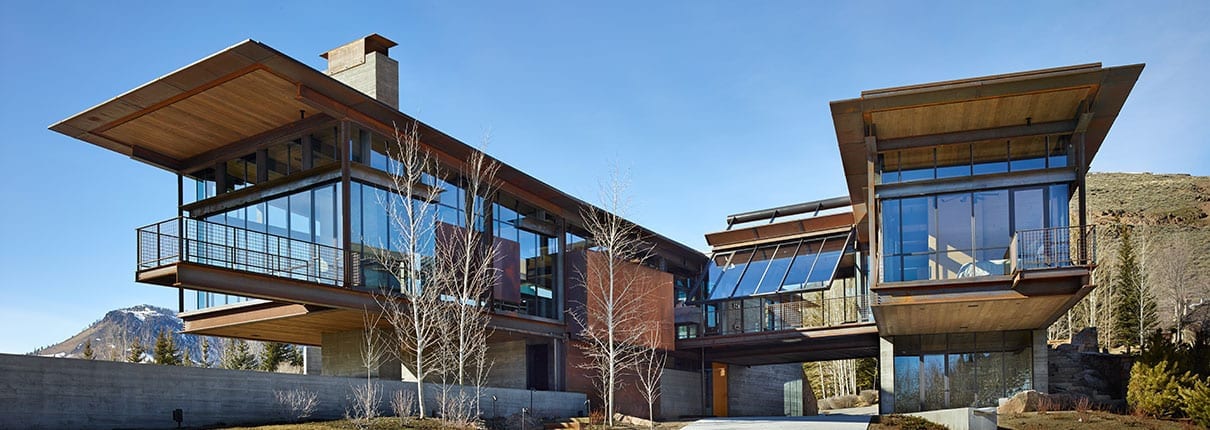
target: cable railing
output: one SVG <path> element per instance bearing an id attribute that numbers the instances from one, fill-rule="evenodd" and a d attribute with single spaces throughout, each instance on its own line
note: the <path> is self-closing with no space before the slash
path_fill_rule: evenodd
<path id="1" fill-rule="evenodd" d="M 1013 272 L 1079 266 L 1092 266 L 1096 264 L 1096 235 L 1095 225 L 1089 225 L 1025 230 L 1016 232 L 1010 245 L 1009 254 Z"/>
<path id="2" fill-rule="evenodd" d="M 181 262 L 187 262 L 248 272 L 338 286 L 343 286 L 344 258 L 342 249 L 317 243 L 191 218 L 177 217 L 137 229 L 138 253 L 138 270 L 142 271 Z"/>
<path id="3" fill-rule="evenodd" d="M 808 328 L 832 327 L 844 324 L 874 322 L 871 310 L 871 296 L 867 294 L 850 296 L 789 300 L 744 299 L 718 303 L 715 318 L 716 325 L 707 325 L 704 336 L 724 335 Z M 707 313 L 707 320 L 711 319 Z"/>

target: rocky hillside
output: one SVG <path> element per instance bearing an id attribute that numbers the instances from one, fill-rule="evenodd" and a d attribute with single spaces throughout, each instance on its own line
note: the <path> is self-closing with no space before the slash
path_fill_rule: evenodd
<path id="1" fill-rule="evenodd" d="M 1177 244 L 1188 248 L 1193 263 L 1203 275 L 1203 282 L 1210 282 L 1210 240 L 1210 177 L 1180 174 L 1120 173 L 1092 173 L 1087 176 L 1089 220 L 1098 225 L 1099 254 L 1102 264 L 1111 263 L 1117 253 L 1119 234 L 1112 226 L 1119 222 L 1130 227 L 1136 248 L 1153 255 L 1158 249 Z"/>
<path id="2" fill-rule="evenodd" d="M 199 362 L 202 356 L 201 345 L 204 337 L 210 345 L 209 359 L 212 364 L 216 364 L 221 354 L 225 339 L 221 338 L 180 333 L 183 328 L 183 322 L 174 311 L 149 305 L 138 305 L 132 307 L 109 311 L 104 316 L 77 334 L 59 343 L 36 350 L 30 354 L 57 357 L 82 358 L 85 342 L 91 338 L 95 359 L 102 360 L 125 361 L 130 346 L 137 338 L 147 351 L 143 359 L 149 360 L 154 346 L 157 333 L 163 330 L 173 334 L 175 343 L 179 349 L 186 352 L 192 361 Z M 250 349 L 255 353 L 261 349 L 260 342 L 249 341 Z"/>

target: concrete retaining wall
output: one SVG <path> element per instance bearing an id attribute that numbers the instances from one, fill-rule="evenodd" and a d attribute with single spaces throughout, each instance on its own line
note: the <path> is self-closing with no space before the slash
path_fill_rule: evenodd
<path id="1" fill-rule="evenodd" d="M 803 376 L 801 363 L 754 366 L 732 365 L 728 367 L 728 416 L 801 416 L 803 412 Z"/>
<path id="2" fill-rule="evenodd" d="M 365 379 L 155 365 L 0 354 L 0 428 L 49 429 L 176 428 L 171 412 L 178 408 L 184 411 L 183 426 L 249 425 L 288 420 L 287 411 L 276 402 L 274 392 L 297 389 L 315 392 L 320 400 L 315 418 L 338 418 L 343 416 L 354 384 L 365 383 Z M 582 413 L 586 396 L 578 393 L 489 388 L 484 391 L 482 405 L 484 414 L 506 416 L 518 413 L 522 407 L 531 407 L 537 417 L 568 417 Z M 385 398 L 400 390 L 415 391 L 415 383 L 375 380 L 382 388 Z M 428 405 L 434 405 L 435 385 L 426 386 Z M 389 406 L 383 401 L 383 412 L 389 412 Z"/>
<path id="3" fill-rule="evenodd" d="M 704 415 L 702 404 L 702 375 L 698 372 L 668 369 L 664 369 L 660 381 L 660 391 L 658 416 L 663 419 L 676 419 L 683 416 L 699 416 Z"/>

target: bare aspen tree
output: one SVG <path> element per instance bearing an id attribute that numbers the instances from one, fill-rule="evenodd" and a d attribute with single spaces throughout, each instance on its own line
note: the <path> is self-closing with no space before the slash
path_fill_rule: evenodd
<path id="1" fill-rule="evenodd" d="M 473 152 L 459 173 L 464 211 L 460 226 L 438 224 L 436 250 L 437 271 L 447 274 L 442 277 L 443 315 L 447 329 L 441 338 L 441 356 L 444 361 L 442 379 L 447 387 L 443 389 L 443 416 L 465 425 L 479 414 L 479 399 L 491 365 L 487 358 L 487 340 L 491 333 L 488 301 L 491 289 L 498 276 L 498 269 L 493 266 L 497 251 L 491 238 L 486 236 L 479 226 L 485 221 L 490 210 L 490 198 L 498 191 L 495 180 L 498 164 L 487 158 L 482 150 Z M 449 393 L 448 383 L 457 384 L 459 392 Z M 445 190 L 452 193 L 457 190 Z"/>
<path id="2" fill-rule="evenodd" d="M 650 256 L 652 249 L 643 239 L 639 227 L 623 218 L 629 207 L 626 179 L 615 168 L 609 182 L 601 188 L 601 208 L 590 207 L 581 214 L 592 245 L 591 250 L 586 253 L 584 267 L 577 276 L 585 295 L 585 302 L 569 313 L 580 329 L 578 346 L 587 360 L 581 367 L 589 372 L 604 402 L 606 423 L 610 426 L 614 425 L 615 394 L 621 387 L 620 377 L 625 370 L 631 367 L 638 352 L 648 340 L 646 331 L 648 316 L 644 301 L 648 293 L 639 265 Z"/>
<path id="3" fill-rule="evenodd" d="M 1192 309 L 1194 302 L 1208 293 L 1206 284 L 1200 281 L 1194 259 L 1194 251 L 1188 242 L 1174 235 L 1170 239 L 1154 245 L 1149 239 L 1150 257 L 1145 260 L 1145 269 L 1148 274 L 1146 281 L 1159 300 L 1166 316 L 1176 330 L 1177 341 L 1183 334 L 1182 320 Z"/>
<path id="4" fill-rule="evenodd" d="M 378 414 L 378 410 L 381 399 L 381 387 L 371 379 L 375 369 L 379 369 L 388 352 L 378 326 L 382 318 L 382 314 L 366 309 L 363 314 L 363 330 L 359 348 L 361 362 L 366 371 L 365 383 L 352 386 L 351 404 L 346 413 L 346 417 L 353 421 L 354 425 L 361 429 L 368 428 L 371 422 Z"/>
<path id="5" fill-rule="evenodd" d="M 389 240 L 392 244 L 380 244 L 373 258 L 391 273 L 398 284 L 398 291 L 383 290 L 375 296 L 386 320 L 393 329 L 396 356 L 404 363 L 410 362 L 417 389 L 418 411 L 421 418 L 426 417 L 424 381 L 438 360 L 432 360 L 443 326 L 440 291 L 436 286 L 442 284 L 439 277 L 445 274 L 436 270 L 433 255 L 435 229 L 437 217 L 432 186 L 424 184 L 428 176 L 439 177 L 439 167 L 429 152 L 421 146 L 417 124 L 413 122 L 402 131 L 396 128 L 393 145 L 387 151 L 392 161 L 389 168 L 391 183 L 390 193 L 378 202 L 385 210 L 391 233 Z"/>
<path id="6" fill-rule="evenodd" d="M 637 387 L 641 395 L 648 405 L 648 418 L 651 428 L 655 427 L 654 404 L 660 397 L 660 381 L 666 361 L 666 353 L 659 349 L 661 335 L 662 331 L 659 322 L 651 323 L 650 334 L 651 332 L 650 343 L 640 350 L 634 363 L 634 371 L 637 377 Z"/>

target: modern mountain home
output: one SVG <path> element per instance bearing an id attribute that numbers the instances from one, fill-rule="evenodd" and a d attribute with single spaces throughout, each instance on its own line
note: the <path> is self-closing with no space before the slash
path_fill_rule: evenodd
<path id="1" fill-rule="evenodd" d="M 882 413 L 992 405 L 1022 388 L 1047 389 L 1045 328 L 1093 288 L 1096 230 L 1086 222 L 1084 176 L 1144 66 L 1084 65 L 872 91 L 830 104 L 849 195 L 729 216 L 724 230 L 705 235 L 712 249 L 706 254 L 644 229 L 655 255 L 634 270 L 645 271 L 651 318 L 660 322 L 662 348 L 669 352 L 657 415 L 791 415 L 804 413 L 802 362 L 878 356 Z M 576 274 L 593 253 L 581 214 L 592 206 L 507 165 L 501 165 L 489 215 L 481 222 L 467 223 L 468 194 L 455 166 L 477 149 L 399 111 L 398 62 L 387 55 L 394 42 L 374 34 L 324 53 L 328 70 L 318 71 L 257 41 L 244 41 L 53 125 L 51 129 L 178 175 L 178 211 L 137 230 L 136 281 L 178 289 L 187 333 L 309 345 L 307 372 L 339 376 L 365 375 L 358 353 L 365 310 L 377 306 L 372 293 L 391 287 L 395 277 L 372 256 L 399 251 L 385 205 L 408 205 L 392 190 L 392 146 L 398 124 L 415 124 L 421 144 L 448 168 L 443 175 L 426 175 L 423 185 L 437 208 L 437 228 L 478 228 L 494 240 L 499 278 L 483 302 L 491 311 L 490 356 L 495 363 L 489 385 L 514 388 L 592 392 L 569 311 L 579 305 L 584 288 Z M 377 369 L 381 378 L 407 378 L 407 367 L 395 361 Z M 622 410 L 645 416 L 646 404 L 623 392 Z"/>

